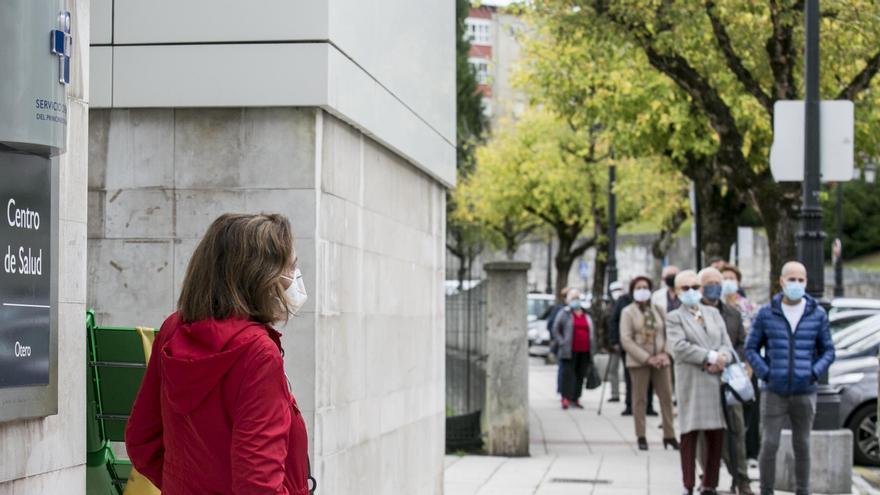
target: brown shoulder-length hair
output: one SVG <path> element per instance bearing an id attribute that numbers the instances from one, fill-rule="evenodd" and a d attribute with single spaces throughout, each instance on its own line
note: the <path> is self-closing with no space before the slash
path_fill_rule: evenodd
<path id="1" fill-rule="evenodd" d="M 178 302 L 178 312 L 182 322 L 192 322 L 207 319 L 223 319 L 235 316 L 263 323 L 271 323 L 285 320 L 291 313 L 280 276 L 289 273 L 294 261 L 293 238 L 290 223 L 285 216 L 277 214 L 236 214 L 228 213 L 220 216 L 213 222 L 196 248 L 189 263 Z"/>

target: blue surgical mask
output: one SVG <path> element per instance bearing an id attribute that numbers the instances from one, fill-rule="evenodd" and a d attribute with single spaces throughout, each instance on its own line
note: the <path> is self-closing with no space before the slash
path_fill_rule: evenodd
<path id="1" fill-rule="evenodd" d="M 693 289 L 689 289 L 679 295 L 679 298 L 683 304 L 690 307 L 694 307 L 698 306 L 702 297 L 701 293 L 698 291 Z"/>
<path id="2" fill-rule="evenodd" d="M 798 301 L 804 297 L 805 293 L 806 283 L 794 282 L 789 281 L 784 284 L 783 291 L 785 297 L 791 301 Z"/>
<path id="3" fill-rule="evenodd" d="M 572 310 L 577 310 L 582 308 L 581 301 L 576 299 L 570 302 L 569 305 Z"/>
<path id="4" fill-rule="evenodd" d="M 702 287 L 703 291 L 703 297 L 707 300 L 714 303 L 720 299 L 722 294 L 722 285 L 705 285 Z"/>
<path id="5" fill-rule="evenodd" d="M 722 291 L 722 296 L 726 296 L 731 295 L 737 293 L 739 288 L 738 286 L 738 282 L 734 280 L 724 280 L 721 285 Z"/>

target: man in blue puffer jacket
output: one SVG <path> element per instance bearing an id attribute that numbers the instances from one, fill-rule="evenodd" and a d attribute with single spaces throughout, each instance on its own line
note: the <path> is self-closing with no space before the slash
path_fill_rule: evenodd
<path id="1" fill-rule="evenodd" d="M 745 346 L 745 354 L 754 371 L 763 383 L 761 418 L 763 426 L 763 436 L 759 459 L 761 488 L 761 494 L 773 494 L 775 479 L 775 462 L 784 420 L 790 419 L 792 430 L 792 443 L 795 456 L 796 495 L 809 494 L 810 456 L 810 433 L 816 408 L 816 382 L 828 369 L 835 357 L 826 311 L 813 298 L 805 294 L 807 274 L 803 264 L 789 261 L 783 268 L 780 282 L 784 293 L 774 297 L 770 303 L 761 308 L 754 321 Z"/>

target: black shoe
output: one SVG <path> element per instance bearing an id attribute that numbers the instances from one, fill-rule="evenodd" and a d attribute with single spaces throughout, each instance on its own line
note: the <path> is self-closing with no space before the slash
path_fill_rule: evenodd
<path id="1" fill-rule="evenodd" d="M 652 410 L 647 410 L 646 414 L 647 416 L 651 416 L 655 417 L 659 415 L 658 414 L 656 411 Z"/>
<path id="2" fill-rule="evenodd" d="M 623 416 L 632 416 L 632 410 L 627 408 L 620 414 Z"/>
<path id="3" fill-rule="evenodd" d="M 679 450 L 679 445 L 678 441 L 674 438 L 670 438 L 666 439 L 663 439 L 663 442 L 664 450 L 666 450 L 668 446 L 673 448 L 671 449 L 675 450 Z"/>
<path id="4" fill-rule="evenodd" d="M 639 437 L 637 441 L 639 450 L 643 451 L 647 451 L 648 449 L 648 445 L 646 439 L 643 437 Z"/>
<path id="5" fill-rule="evenodd" d="M 608 399 L 608 402 L 611 403 L 615 403 L 620 402 L 620 398 L 618 397 L 616 398 L 612 398 Z"/>
<path id="6" fill-rule="evenodd" d="M 701 489 L 700 495 L 718 495 L 718 492 L 714 489 Z"/>
<path id="7" fill-rule="evenodd" d="M 693 491 L 694 490 L 685 488 L 682 493 L 682 495 L 693 495 Z"/>

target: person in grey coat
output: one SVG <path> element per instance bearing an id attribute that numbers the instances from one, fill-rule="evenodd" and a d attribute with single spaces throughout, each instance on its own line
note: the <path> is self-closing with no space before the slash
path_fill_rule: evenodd
<path id="1" fill-rule="evenodd" d="M 684 493 L 688 495 L 693 493 L 695 481 L 695 462 L 697 443 L 701 434 L 706 437 L 705 467 L 700 494 L 715 495 L 717 487 L 725 422 L 722 408 L 720 375 L 733 358 L 733 350 L 723 318 L 716 308 L 701 304 L 702 294 L 697 272 L 686 270 L 676 275 L 675 288 L 683 306 L 669 313 L 666 320 L 667 330 L 667 350 L 673 357 L 675 362 L 676 382 L 675 386 L 678 400 L 679 428 L 681 432 L 680 453 Z"/>
<path id="2" fill-rule="evenodd" d="M 571 406 L 580 409 L 584 409 L 579 400 L 584 387 L 584 383 L 589 367 L 593 365 L 593 355 L 597 350 L 595 328 L 589 316 L 581 304 L 580 291 L 573 289 L 568 292 L 566 297 L 568 305 L 558 313 L 555 319 L 552 332 L 554 340 L 562 366 L 562 395 L 561 404 L 563 409 L 567 409 Z"/>

